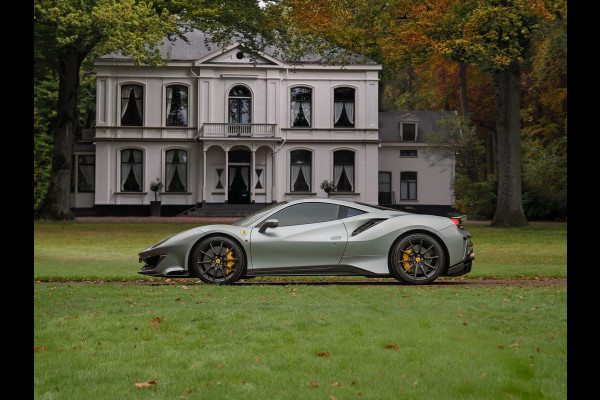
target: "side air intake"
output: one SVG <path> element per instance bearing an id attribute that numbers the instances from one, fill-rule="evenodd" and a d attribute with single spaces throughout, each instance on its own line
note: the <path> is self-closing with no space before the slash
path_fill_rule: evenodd
<path id="1" fill-rule="evenodd" d="M 351 236 L 355 236 L 365 231 L 382 222 L 386 220 L 388 220 L 384 218 L 380 219 L 373 219 L 368 221 L 354 230 L 351 235 Z"/>

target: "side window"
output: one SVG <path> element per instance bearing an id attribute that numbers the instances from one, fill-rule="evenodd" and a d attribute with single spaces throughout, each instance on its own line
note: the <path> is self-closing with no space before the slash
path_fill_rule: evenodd
<path id="1" fill-rule="evenodd" d="M 401 187 L 400 194 L 400 200 L 417 200 L 417 172 L 401 172 L 401 179 L 400 183 Z"/>
<path id="2" fill-rule="evenodd" d="M 268 219 L 277 219 L 279 227 L 286 226 L 308 224 L 331 221 L 338 219 L 339 211 L 339 206 L 334 204 L 320 203 L 304 203 L 290 206 L 268 217 Z"/>
<path id="3" fill-rule="evenodd" d="M 165 168 L 166 180 L 165 178 L 167 192 L 185 192 L 187 188 L 187 152 L 183 150 L 170 150 L 166 152 Z"/>
<path id="4" fill-rule="evenodd" d="M 166 126 L 188 126 L 188 117 L 187 113 L 188 109 L 188 91 L 187 87 L 179 85 L 174 85 L 166 87 L 167 115 Z"/>
<path id="5" fill-rule="evenodd" d="M 141 150 L 135 149 L 125 149 L 121 151 L 121 191 L 126 192 L 142 192 L 143 167 L 143 154 Z"/>
<path id="6" fill-rule="evenodd" d="M 305 87 L 296 87 L 291 89 L 291 101 L 290 108 L 291 106 L 290 114 L 291 118 L 290 122 L 292 127 L 311 127 L 312 95 L 312 89 Z"/>
<path id="7" fill-rule="evenodd" d="M 290 152 L 290 180 L 291 186 L 290 190 L 293 192 L 310 192 L 310 184 L 312 181 L 311 169 L 312 163 L 312 154 L 310 151 L 302 150 L 295 150 Z"/>
<path id="8" fill-rule="evenodd" d="M 121 126 L 143 126 L 143 87 L 138 85 L 123 85 L 121 88 Z"/>
<path id="9" fill-rule="evenodd" d="M 340 207 L 339 218 L 342 219 L 351 217 L 365 213 L 365 211 L 359 210 L 351 207 L 341 206 Z"/>
<path id="10" fill-rule="evenodd" d="M 354 127 L 355 94 L 354 88 L 342 87 L 334 89 L 334 127 Z"/>

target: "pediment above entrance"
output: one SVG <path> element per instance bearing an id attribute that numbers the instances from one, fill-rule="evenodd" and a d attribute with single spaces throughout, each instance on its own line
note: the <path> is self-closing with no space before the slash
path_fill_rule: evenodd
<path id="1" fill-rule="evenodd" d="M 267 65 L 280 66 L 283 64 L 274 58 L 265 54 L 262 54 L 258 56 L 253 56 L 248 53 L 239 45 L 235 44 L 224 49 L 210 54 L 196 61 L 196 66 L 217 64 L 224 65 Z"/>

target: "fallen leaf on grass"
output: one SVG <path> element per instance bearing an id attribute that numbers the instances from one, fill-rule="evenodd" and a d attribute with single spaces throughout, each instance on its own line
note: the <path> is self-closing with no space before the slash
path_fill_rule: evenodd
<path id="1" fill-rule="evenodd" d="M 135 383 L 135 387 L 136 386 L 139 388 L 145 387 L 149 387 L 152 385 L 156 384 L 159 379 L 154 379 L 149 381 L 141 383 Z"/>
<path id="2" fill-rule="evenodd" d="M 388 344 L 390 345 L 386 345 L 385 348 L 388 349 L 397 349 L 400 347 L 396 344 Z"/>
<path id="3" fill-rule="evenodd" d="M 308 386 L 313 387 L 317 387 L 318 385 L 318 383 L 314 381 L 312 381 L 308 383 Z"/>
<path id="4" fill-rule="evenodd" d="M 157 329 L 161 328 L 159 326 L 162 321 L 163 320 L 159 317 L 156 317 L 151 320 L 151 323 L 152 321 L 151 327 Z"/>
<path id="5" fill-rule="evenodd" d="M 333 387 L 338 387 L 342 385 L 337 382 L 335 382 L 330 385 Z"/>
<path id="6" fill-rule="evenodd" d="M 316 355 L 319 357 L 331 357 L 331 354 L 328 352 L 321 352 Z"/>

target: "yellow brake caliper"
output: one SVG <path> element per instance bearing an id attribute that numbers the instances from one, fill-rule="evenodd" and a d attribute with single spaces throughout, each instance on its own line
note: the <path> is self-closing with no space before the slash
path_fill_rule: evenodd
<path id="1" fill-rule="evenodd" d="M 409 260 L 409 254 L 412 253 L 412 250 L 406 250 L 403 255 L 402 260 L 405 261 Z M 410 268 L 410 263 L 408 262 L 404 262 L 403 265 L 404 269 L 407 270 Z"/>
<path id="2" fill-rule="evenodd" d="M 232 271 L 231 267 L 235 264 L 235 261 L 228 261 L 227 264 L 226 273 L 228 274 Z M 231 260 L 235 257 L 232 256 L 232 251 L 226 248 L 226 255 L 227 253 L 226 259 Z"/>

